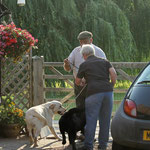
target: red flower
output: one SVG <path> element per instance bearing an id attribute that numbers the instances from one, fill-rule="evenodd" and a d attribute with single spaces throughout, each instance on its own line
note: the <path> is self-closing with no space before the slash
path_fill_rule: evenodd
<path id="1" fill-rule="evenodd" d="M 6 42 L 7 47 L 8 46 L 11 45 L 11 42 Z"/>
<path id="2" fill-rule="evenodd" d="M 16 58 L 22 55 L 28 50 L 30 46 L 35 46 L 33 45 L 39 41 L 33 37 L 27 30 L 23 30 L 20 28 L 16 28 L 15 24 L 12 22 L 11 24 L 4 26 L 5 25 L 0 25 L 0 55 L 2 55 L 2 53 L 7 57 L 14 57 Z"/>
<path id="3" fill-rule="evenodd" d="M 13 43 L 17 43 L 17 40 L 15 39 L 10 39 L 9 42 Z"/>

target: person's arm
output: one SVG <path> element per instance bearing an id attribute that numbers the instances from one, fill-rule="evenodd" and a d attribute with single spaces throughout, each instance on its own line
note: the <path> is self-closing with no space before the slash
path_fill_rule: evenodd
<path id="1" fill-rule="evenodd" d="M 63 66 L 65 71 L 66 71 L 70 72 L 73 68 L 72 64 L 73 65 L 75 61 L 76 47 L 70 54 L 68 57 L 69 58 L 64 59 L 64 65 Z"/>
<path id="2" fill-rule="evenodd" d="M 95 56 L 100 57 L 106 59 L 107 59 L 106 56 L 106 55 L 102 49 L 98 47 L 93 44 L 93 45 L 95 49 Z"/>
<path id="3" fill-rule="evenodd" d="M 77 77 L 76 76 L 75 83 L 75 84 L 79 86 L 82 82 L 82 79 Z"/>
<path id="4" fill-rule="evenodd" d="M 67 58 L 65 59 L 64 60 L 64 65 L 63 66 L 65 71 L 69 71 L 67 72 L 71 71 L 70 63 L 69 62 L 68 58 Z"/>
<path id="5" fill-rule="evenodd" d="M 79 67 L 79 71 L 78 72 L 75 80 L 75 84 L 79 86 L 84 86 L 85 84 L 85 79 L 82 77 L 84 77 L 84 73 L 83 68 L 86 68 L 83 66 L 83 62 Z"/>
<path id="6" fill-rule="evenodd" d="M 114 86 L 116 82 L 117 78 L 117 75 L 115 70 L 112 66 L 110 69 L 109 67 L 109 71 L 111 82 L 113 85 Z"/>

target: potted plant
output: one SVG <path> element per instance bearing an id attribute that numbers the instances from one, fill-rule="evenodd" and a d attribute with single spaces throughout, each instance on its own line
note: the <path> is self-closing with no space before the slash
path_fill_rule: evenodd
<path id="1" fill-rule="evenodd" d="M 34 46 L 37 41 L 38 43 L 38 40 L 33 37 L 27 30 L 23 30 L 20 28 L 16 28 L 15 24 L 12 22 L 11 24 L 5 25 L 0 25 L 0 56 L 4 57 L 13 58 L 15 62 L 19 60 L 21 60 L 23 54 L 26 54 L 24 53 L 29 52 L 29 48 Z"/>
<path id="2" fill-rule="evenodd" d="M 7 101 L 5 98 L 4 104 L 3 102 L 0 106 L 0 123 L 1 135 L 5 137 L 17 137 L 19 134 L 22 128 L 25 127 L 25 119 L 23 110 L 20 109 L 16 107 L 16 105 L 11 99 L 7 99 Z"/>

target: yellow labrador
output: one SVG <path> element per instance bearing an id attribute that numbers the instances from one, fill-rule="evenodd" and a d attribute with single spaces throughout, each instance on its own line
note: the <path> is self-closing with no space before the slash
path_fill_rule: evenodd
<path id="1" fill-rule="evenodd" d="M 27 127 L 29 134 L 30 140 L 30 144 L 34 144 L 34 146 L 37 146 L 37 137 L 40 135 L 41 129 L 42 128 L 47 125 L 49 128 L 51 132 L 55 137 L 57 139 L 61 140 L 61 139 L 56 133 L 53 127 L 52 122 L 53 116 L 54 114 L 58 114 L 63 115 L 65 111 L 65 109 L 59 101 L 54 101 L 56 100 L 49 102 L 36 106 L 32 107 L 26 111 L 25 118 L 25 122 L 26 120 Z"/>

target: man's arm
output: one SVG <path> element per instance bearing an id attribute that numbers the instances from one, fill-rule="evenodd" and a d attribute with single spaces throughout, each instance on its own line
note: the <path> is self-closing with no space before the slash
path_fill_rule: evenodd
<path id="1" fill-rule="evenodd" d="M 107 59 L 106 56 L 106 55 L 102 49 L 94 45 L 95 51 L 95 56 L 100 57 L 106 59 Z"/>
<path id="2" fill-rule="evenodd" d="M 112 66 L 110 69 L 109 67 L 109 70 L 111 82 L 113 85 L 114 86 L 116 82 L 117 78 L 117 75 L 115 70 Z"/>
<path id="3" fill-rule="evenodd" d="M 63 66 L 65 71 L 69 71 L 67 72 L 71 71 L 70 63 L 69 62 L 68 58 L 67 58 L 65 59 L 64 60 L 64 65 Z"/>

